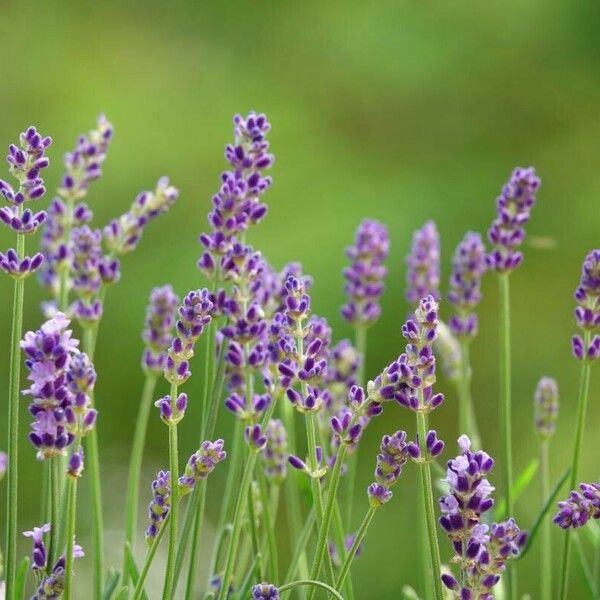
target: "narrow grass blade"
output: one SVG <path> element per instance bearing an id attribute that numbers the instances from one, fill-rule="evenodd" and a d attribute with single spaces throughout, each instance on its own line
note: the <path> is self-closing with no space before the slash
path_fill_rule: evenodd
<path id="1" fill-rule="evenodd" d="M 520 473 L 516 480 L 514 482 L 512 487 L 513 501 L 516 501 L 522 494 L 532 481 L 539 467 L 539 460 L 534 457 Z M 500 521 L 505 519 L 511 515 L 506 515 L 506 502 L 505 497 L 499 500 L 495 513 L 495 518 Z"/>
<path id="2" fill-rule="evenodd" d="M 15 575 L 14 596 L 15 600 L 20 600 L 24 598 L 24 593 L 25 585 L 30 564 L 30 560 L 29 557 L 25 557 L 21 562 L 18 567 Z"/>

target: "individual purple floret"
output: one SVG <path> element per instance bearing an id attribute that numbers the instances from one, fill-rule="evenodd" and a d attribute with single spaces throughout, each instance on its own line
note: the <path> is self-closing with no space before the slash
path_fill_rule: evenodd
<path id="1" fill-rule="evenodd" d="M 136 197 L 129 210 L 120 217 L 114 220 L 103 229 L 104 239 L 109 250 L 116 255 L 123 255 L 135 249 L 142 235 L 144 228 L 151 220 L 168 211 L 178 198 L 179 191 L 171 185 L 168 177 L 160 177 L 155 190 L 142 192 Z"/>
<path id="2" fill-rule="evenodd" d="M 151 487 L 152 491 L 152 499 L 148 506 L 148 515 L 150 522 L 145 533 L 147 543 L 150 545 L 158 533 L 164 521 L 167 517 L 170 509 L 171 501 L 170 472 L 161 470 L 157 474 L 156 478 L 152 483 Z"/>
<path id="3" fill-rule="evenodd" d="M 226 408 L 236 415 L 240 420 L 254 422 L 262 416 L 271 403 L 271 396 L 268 394 L 253 394 L 250 405 L 248 405 L 246 397 L 236 393 L 232 393 L 225 401 Z"/>
<path id="4" fill-rule="evenodd" d="M 83 471 L 84 467 L 84 456 L 83 449 L 81 446 L 73 452 L 69 458 L 67 472 L 68 476 L 74 479 L 78 479 Z"/>
<path id="5" fill-rule="evenodd" d="M 65 585 L 65 572 L 66 561 L 64 553 L 55 563 L 48 575 L 44 575 L 41 579 L 34 595 L 31 600 L 57 600 L 62 597 Z M 85 555 L 80 545 L 74 543 L 73 548 L 73 558 L 80 558 Z"/>
<path id="6" fill-rule="evenodd" d="M 389 240 L 387 228 L 376 220 L 365 220 L 359 225 L 356 235 L 355 244 L 347 248 L 346 255 L 352 261 L 350 266 L 344 269 L 343 274 L 346 281 L 344 288 L 348 301 L 341 309 L 343 317 L 355 326 L 368 327 L 378 320 L 381 312 L 379 301 L 384 289 L 384 281 L 387 271 L 383 263 L 388 256 L 389 248 Z"/>
<path id="7" fill-rule="evenodd" d="M 69 391 L 67 374 L 70 366 L 71 355 L 77 352 L 78 341 L 71 337 L 71 330 L 67 329 L 69 322 L 62 313 L 57 313 L 53 318 L 45 322 L 38 331 L 26 333 L 20 345 L 26 356 L 25 364 L 29 372 L 28 379 L 32 385 L 22 393 L 31 396 L 30 412 L 34 418 L 29 439 L 38 450 L 37 456 L 41 461 L 63 453 L 65 448 L 73 441 L 72 425 L 69 421 L 69 413 L 73 399 Z"/>
<path id="8" fill-rule="evenodd" d="M 481 300 L 481 280 L 486 268 L 486 258 L 485 249 L 479 233 L 468 232 L 456 249 L 452 264 L 452 271 L 450 279 L 450 290 L 448 294 L 448 301 L 455 306 L 456 313 L 449 320 L 449 326 L 453 334 L 460 337 L 472 338 L 477 334 L 478 319 L 474 310 Z"/>
<path id="9" fill-rule="evenodd" d="M 262 452 L 262 457 L 264 466 L 264 470 L 266 477 L 276 483 L 280 483 L 286 478 L 288 453 L 287 444 L 287 434 L 283 423 L 278 419 L 270 419 L 264 431 L 268 442 Z"/>
<path id="10" fill-rule="evenodd" d="M 264 449 L 267 443 L 267 439 L 264 433 L 260 424 L 248 425 L 244 430 L 244 437 L 251 451 L 258 452 Z"/>
<path id="11" fill-rule="evenodd" d="M 600 325 L 600 249 L 594 249 L 587 255 L 583 263 L 580 282 L 575 292 L 575 297 L 577 304 L 575 311 L 576 324 L 584 331 L 586 338 L 579 335 L 573 336 L 572 341 L 573 353 L 578 360 L 588 359 L 593 360 L 600 356 L 600 336 L 596 333 Z M 586 348 L 586 341 L 589 337 L 589 342 Z"/>
<path id="12" fill-rule="evenodd" d="M 22 259 L 19 259 L 17 252 L 11 248 L 5 253 L 0 252 L 0 269 L 9 275 L 16 279 L 25 278 L 37 271 L 44 261 L 44 257 L 41 253 L 37 253 L 31 257 L 26 256 Z"/>
<path id="13" fill-rule="evenodd" d="M 440 507 L 442 514 L 439 522 L 451 541 L 454 551 L 453 562 L 459 565 L 461 576 L 459 580 L 449 573 L 445 573 L 440 577 L 447 588 L 453 591 L 453 597 L 457 600 L 473 599 L 492 600 L 491 590 L 499 581 L 508 560 L 515 558 L 519 555 L 526 542 L 526 534 L 520 530 L 512 518 L 500 523 L 494 523 L 489 526 L 483 522 L 485 513 L 491 509 L 494 503 L 491 494 L 494 490 L 487 478 L 494 465 L 493 459 L 483 451 L 472 452 L 470 439 L 464 434 L 458 441 L 461 452 L 456 458 L 448 462 L 446 481 L 450 488 L 450 493 L 440 499 Z"/>
<path id="14" fill-rule="evenodd" d="M 559 405 L 559 393 L 557 383 L 555 379 L 548 377 L 542 377 L 539 381 L 536 388 L 534 396 L 534 422 L 537 433 L 543 441 L 549 440 L 553 435 L 555 431 Z"/>
<path id="15" fill-rule="evenodd" d="M 209 277 L 214 277 L 216 267 L 221 267 L 221 262 L 251 224 L 255 224 L 262 220 L 267 212 L 267 206 L 261 202 L 262 195 L 271 186 L 271 178 L 262 173 L 273 165 L 273 156 L 268 152 L 269 146 L 265 136 L 271 128 L 265 115 L 252 112 L 245 118 L 239 115 L 234 116 L 234 144 L 226 146 L 225 155 L 233 170 L 222 172 L 220 190 L 212 198 L 213 210 L 207 215 L 211 231 L 201 235 L 199 239 L 204 251 L 198 262 L 198 267 Z"/>
<path id="16" fill-rule="evenodd" d="M 46 569 L 48 556 L 47 555 L 47 549 L 44 540 L 44 535 L 50 532 L 51 528 L 51 523 L 47 523 L 39 527 L 33 527 L 33 530 L 23 532 L 24 536 L 32 539 L 32 548 L 31 561 L 32 569 L 36 572 L 42 572 Z"/>
<path id="17" fill-rule="evenodd" d="M 204 479 L 208 477 L 219 463 L 225 459 L 227 455 L 223 448 L 224 442 L 221 438 L 213 442 L 209 441 L 202 442 L 200 449 L 191 456 L 186 465 L 184 473 L 179 479 L 179 486 L 180 496 L 190 493 L 193 489 L 196 481 Z"/>
<path id="18" fill-rule="evenodd" d="M 580 492 L 572 490 L 567 500 L 558 503 L 559 511 L 554 517 L 553 522 L 564 529 L 580 527 L 584 525 L 591 519 L 600 519 L 600 484 L 596 483 L 579 483 Z"/>
<path id="19" fill-rule="evenodd" d="M 180 422 L 183 417 L 184 417 L 188 402 L 188 397 L 186 393 L 181 393 L 172 401 L 171 395 L 167 395 L 161 398 L 154 403 L 159 410 L 161 419 L 166 425 L 174 425 Z"/>
<path id="20" fill-rule="evenodd" d="M 213 305 L 209 298 L 209 293 L 207 289 L 188 292 L 178 310 L 178 319 L 175 325 L 175 335 L 169 348 L 167 362 L 164 373 L 167 380 L 171 383 L 181 384 L 190 377 L 189 362 L 193 355 L 196 342 L 211 319 L 210 313 Z"/>
<path id="21" fill-rule="evenodd" d="M 430 295 L 436 300 L 440 297 L 439 289 L 440 279 L 440 242 L 436 224 L 432 221 L 428 221 L 419 229 L 414 232 L 410 254 L 406 257 L 407 269 L 407 281 L 406 298 L 409 303 L 416 304 L 424 297 Z"/>
<path id="22" fill-rule="evenodd" d="M 253 586 L 252 591 L 252 600 L 279 600 L 280 596 L 279 591 L 274 585 L 264 582 Z"/>
<path id="23" fill-rule="evenodd" d="M 522 252 L 518 250 L 525 238 L 525 231 L 524 226 L 528 223 L 531 211 L 536 201 L 536 194 L 542 181 L 537 177 L 533 167 L 524 168 L 518 167 L 512 171 L 510 180 L 506 183 L 496 201 L 496 216 L 488 232 L 488 238 L 494 249 L 486 257 L 488 267 L 497 272 L 510 272 L 519 266 L 523 258 Z"/>
<path id="24" fill-rule="evenodd" d="M 153 288 L 146 311 L 145 326 L 142 335 L 145 347 L 142 359 L 142 367 L 146 373 L 157 375 L 162 374 L 167 362 L 167 351 L 173 337 L 176 310 L 179 303 L 179 297 L 174 293 L 171 284 Z"/>

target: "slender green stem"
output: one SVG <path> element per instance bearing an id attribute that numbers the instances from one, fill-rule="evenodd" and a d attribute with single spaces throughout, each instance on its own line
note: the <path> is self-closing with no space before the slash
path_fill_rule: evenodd
<path id="1" fill-rule="evenodd" d="M 510 323 L 510 285 L 509 272 L 499 274 L 500 327 L 499 332 L 500 360 L 500 392 L 499 415 L 502 445 L 503 469 L 503 476 L 507 511 L 507 515 L 514 515 L 513 478 L 512 433 L 511 373 L 511 346 Z M 508 567 L 506 575 L 509 600 L 515 600 L 517 591 L 516 576 L 516 567 L 513 565 Z"/>
<path id="2" fill-rule="evenodd" d="M 97 431 L 94 426 L 85 438 L 86 444 L 87 469 L 89 474 L 92 518 L 93 571 L 93 587 L 95 600 L 101 600 L 102 596 L 104 564 L 104 528 L 99 457 Z M 83 331 L 83 348 L 92 362 L 94 357 L 97 325 L 93 327 L 86 327 Z M 92 406 L 95 402 L 92 394 L 90 399 Z"/>
<path id="3" fill-rule="evenodd" d="M 544 519 L 542 526 L 540 555 L 540 596 L 541 600 L 551 600 L 552 578 L 553 573 L 552 566 L 552 552 L 551 545 L 552 541 L 551 532 L 551 524 L 549 519 Z M 540 444 L 541 484 L 541 493 L 542 503 L 545 502 L 550 494 L 549 451 L 549 441 L 545 440 Z"/>
<path id="4" fill-rule="evenodd" d="M 192 542 L 190 554 L 188 571 L 186 581 L 185 599 L 190 600 L 194 597 L 195 589 L 196 576 L 198 568 L 198 562 L 199 546 L 205 509 L 206 499 L 207 479 L 202 479 L 197 486 L 200 487 L 198 507 L 194 512 L 195 517 L 193 523 Z M 176 567 L 176 579 L 178 576 L 178 571 Z"/>
<path id="5" fill-rule="evenodd" d="M 241 483 L 239 487 L 233 521 L 231 538 L 227 553 L 225 567 L 219 594 L 219 600 L 226 600 L 234 565 L 236 555 L 239 543 L 245 509 L 245 503 L 252 478 L 257 457 L 257 453 L 251 451 L 245 462 Z"/>
<path id="6" fill-rule="evenodd" d="M 67 514 L 66 537 L 65 566 L 65 577 L 64 600 L 71 600 L 72 596 L 73 565 L 74 561 L 73 552 L 74 540 L 76 524 L 76 507 L 77 485 L 77 478 L 73 477 L 67 477 Z"/>
<path id="7" fill-rule="evenodd" d="M 457 387 L 459 398 L 459 434 L 467 433 L 475 448 L 480 448 L 481 442 L 472 400 L 471 385 L 472 373 L 470 359 L 470 340 L 463 337 L 460 339 L 461 357 L 461 369 L 460 376 Z"/>
<path id="8" fill-rule="evenodd" d="M 326 504 L 320 529 L 314 558 L 311 569 L 310 579 L 315 579 L 318 577 L 323 559 L 327 551 L 328 536 L 333 512 L 334 503 L 338 488 L 341 470 L 345 457 L 347 449 L 346 444 L 342 443 L 339 447 L 336 458 L 329 485 Z M 311 589 L 308 595 L 309 600 L 314 596 L 314 589 Z"/>
<path id="9" fill-rule="evenodd" d="M 348 554 L 345 544 L 346 542 L 346 537 L 339 503 L 336 498 L 334 505 L 333 522 L 335 542 L 339 551 L 340 558 L 342 565 Z M 351 573 L 349 572 L 346 578 L 343 593 L 345 600 L 354 600 L 354 591 L 352 582 Z"/>
<path id="10" fill-rule="evenodd" d="M 295 470 L 291 470 L 286 477 L 285 486 L 286 504 L 288 520 L 288 524 L 290 529 L 290 540 L 293 552 L 295 546 L 301 538 L 302 522 L 302 518 L 301 507 L 298 484 L 298 475 Z M 288 450 L 290 454 L 296 454 L 296 435 L 294 413 L 294 407 L 288 402 L 282 402 L 282 417 L 286 428 L 288 445 Z M 302 548 L 297 558 L 297 564 L 299 573 L 301 578 L 308 578 L 308 567 L 305 548 Z M 292 577 L 286 577 L 286 581 Z"/>
<path id="11" fill-rule="evenodd" d="M 125 527 L 125 544 L 129 543 L 132 548 L 134 547 L 135 535 L 137 523 L 137 515 L 139 496 L 140 478 L 147 427 L 148 421 L 157 380 L 157 376 L 152 373 L 147 373 L 145 379 L 143 390 L 138 410 L 129 464 L 126 502 Z M 128 581 L 127 568 L 127 553 L 124 547 L 123 556 L 122 585 L 126 585 Z"/>
<path id="12" fill-rule="evenodd" d="M 22 335 L 22 330 L 24 295 L 24 279 L 16 279 L 14 285 L 14 292 L 10 354 L 8 417 L 8 470 L 6 536 L 6 597 L 10 598 L 12 592 L 16 570 L 17 534 L 18 480 L 19 407 L 20 381 L 20 343 Z M 17 254 L 20 260 L 24 257 L 25 241 L 24 235 L 17 235 Z M 23 210 L 19 207 L 18 214 Z"/>
<path id="13" fill-rule="evenodd" d="M 147 552 L 145 561 L 139 574 L 139 577 L 134 589 L 132 600 L 138 600 L 142 597 L 146 578 L 165 530 L 168 526 L 170 521 L 170 513 L 168 513 L 162 525 Z"/>
<path id="14" fill-rule="evenodd" d="M 314 593 L 314 588 L 321 588 L 325 590 L 332 596 L 338 600 L 344 600 L 343 598 L 335 589 L 323 582 L 314 580 L 299 580 L 294 582 L 288 583 L 284 585 L 279 588 L 280 593 L 290 590 L 296 587 L 303 586 L 311 586 L 312 592 Z"/>
<path id="15" fill-rule="evenodd" d="M 365 516 L 361 524 L 350 549 L 342 566 L 335 585 L 335 588 L 340 591 L 351 565 L 360 546 L 365 536 L 367 530 L 376 512 L 376 508 L 370 507 Z"/>
<path id="16" fill-rule="evenodd" d="M 279 581 L 277 546 L 275 535 L 275 514 L 271 514 L 271 503 L 269 497 L 267 482 L 263 471 L 260 467 L 256 469 L 256 477 L 260 492 L 261 502 L 263 506 L 263 517 L 264 527 L 267 537 L 269 565 L 268 578 L 271 581 Z"/>
<path id="17" fill-rule="evenodd" d="M 434 595 L 437 600 L 443 600 L 443 593 L 441 581 L 441 565 L 435 518 L 435 507 L 430 466 L 429 462 L 420 462 L 421 483 L 425 499 L 425 511 L 431 563 L 431 578 L 433 581 Z M 426 440 L 427 430 L 427 422 L 426 415 L 421 412 L 417 412 L 417 427 L 422 458 L 427 456 Z"/>
<path id="18" fill-rule="evenodd" d="M 248 526 L 250 534 L 250 539 L 254 556 L 257 557 L 257 577 L 261 582 L 265 579 L 264 575 L 263 554 L 260 549 L 260 542 L 258 536 L 257 523 L 257 517 L 254 493 L 252 482 L 249 487 L 247 500 L 248 504 Z"/>
<path id="19" fill-rule="evenodd" d="M 57 553 L 59 537 L 59 474 L 61 461 L 59 456 L 48 459 L 49 477 L 50 501 L 51 532 L 50 537 L 50 543 L 48 553 L 48 563 L 53 565 L 57 557 Z"/>
<path id="20" fill-rule="evenodd" d="M 581 370 L 578 401 L 577 408 L 577 418 L 570 479 L 570 489 L 575 490 L 578 482 L 579 469 L 585 424 L 589 389 L 590 375 L 590 360 L 584 359 L 581 364 Z M 571 545 L 571 529 L 567 529 L 564 533 L 564 539 L 561 568 L 561 572 L 559 598 L 563 600 L 567 599 Z M 590 331 L 584 332 L 584 348 L 588 349 L 591 336 Z"/>
<path id="21" fill-rule="evenodd" d="M 178 537 L 178 520 L 179 498 L 178 480 L 179 474 L 177 424 L 171 422 L 168 426 L 169 432 L 169 458 L 170 470 L 171 498 L 169 538 L 167 561 L 163 591 L 163 600 L 171 600 L 173 597 L 174 575 L 174 565 L 177 553 Z M 177 397 L 178 385 L 174 383 L 171 386 L 171 404 L 174 411 Z"/>
<path id="22" fill-rule="evenodd" d="M 315 525 L 315 511 L 314 507 L 308 514 L 299 536 L 295 540 L 296 544 L 285 576 L 283 581 L 288 581 L 294 578 L 300 567 L 300 558 L 304 553 L 309 539 Z"/>

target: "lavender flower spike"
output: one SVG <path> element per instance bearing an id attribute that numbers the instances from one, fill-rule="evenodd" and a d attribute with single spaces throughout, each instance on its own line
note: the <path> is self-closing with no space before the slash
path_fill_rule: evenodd
<path id="1" fill-rule="evenodd" d="M 364 220 L 357 229 L 355 244 L 347 248 L 346 255 L 352 260 L 351 265 L 344 270 L 343 274 L 346 281 L 344 290 L 348 298 L 348 303 L 343 306 L 341 310 L 343 317 L 356 326 L 370 326 L 379 318 L 381 311 L 379 301 L 384 289 L 384 280 L 387 270 L 383 263 L 389 253 L 389 240 L 387 228 L 376 220 Z"/>
<path id="2" fill-rule="evenodd" d="M 142 367 L 146 372 L 156 375 L 161 375 L 167 363 L 167 350 L 172 340 L 176 309 L 180 298 L 174 293 L 171 285 L 166 285 L 162 287 L 156 287 L 151 291 L 149 303 L 146 310 L 145 328 L 142 335 L 145 345 L 142 361 Z"/>
<path id="3" fill-rule="evenodd" d="M 436 301 L 440 296 L 439 290 L 440 276 L 440 242 L 436 224 L 432 221 L 427 221 L 422 228 L 414 232 L 410 254 L 406 257 L 407 269 L 407 283 L 406 298 L 409 303 L 414 304 L 419 302 L 424 296 L 431 295 Z"/>
<path id="4" fill-rule="evenodd" d="M 265 447 L 262 451 L 262 455 L 265 475 L 270 479 L 276 483 L 280 483 L 286 478 L 288 457 L 287 444 L 287 434 L 283 423 L 278 419 L 271 419 L 267 424 L 265 431 L 265 435 L 267 439 L 267 443 Z"/>
<path id="5" fill-rule="evenodd" d="M 579 335 L 574 336 L 572 340 L 573 353 L 578 360 L 594 360 L 600 356 L 600 336 L 597 332 L 600 327 L 600 249 L 594 249 L 587 255 L 583 263 L 580 283 L 575 292 L 575 297 L 577 304 L 575 311 L 575 316 L 577 324 L 590 339 L 587 348 L 583 337 Z"/>
<path id="6" fill-rule="evenodd" d="M 188 493 L 192 491 L 196 481 L 207 478 L 219 463 L 226 459 L 226 452 L 223 450 L 224 442 L 221 438 L 213 442 L 204 441 L 201 445 L 199 450 L 190 457 L 186 466 L 184 473 L 179 479 L 180 496 Z"/>
<path id="7" fill-rule="evenodd" d="M 495 248 L 486 258 L 489 268 L 499 273 L 512 271 L 518 267 L 522 261 L 523 255 L 518 249 L 524 241 L 525 235 L 524 225 L 529 221 L 531 210 L 535 203 L 536 197 L 541 181 L 537 176 L 533 167 L 524 168 L 518 167 L 513 171 L 509 180 L 502 190 L 496 201 L 497 214 L 488 232 L 488 238 Z"/>
<path id="8" fill-rule="evenodd" d="M 581 492 L 572 490 L 567 500 L 558 503 L 559 511 L 552 521 L 563 529 L 583 527 L 590 519 L 600 519 L 600 484 L 596 483 L 581 483 L 579 486 Z"/>
<path id="9" fill-rule="evenodd" d="M 478 233 L 468 232 L 456 249 L 452 265 L 452 272 L 450 280 L 450 290 L 448 294 L 448 301 L 455 306 L 456 312 L 449 320 L 449 327 L 456 336 L 468 338 L 472 338 L 476 335 L 478 322 L 477 316 L 473 311 L 481 299 L 481 280 L 486 268 L 485 248 Z"/>
<path id="10" fill-rule="evenodd" d="M 439 521 L 451 542 L 454 550 L 452 562 L 458 564 L 461 571 L 461 577 L 457 579 L 451 573 L 444 573 L 441 577 L 443 584 L 452 592 L 452 597 L 458 600 L 492 599 L 491 589 L 498 583 L 506 567 L 506 562 L 518 556 L 526 541 L 526 534 L 520 530 L 512 518 L 500 523 L 493 523 L 490 527 L 483 522 L 485 513 L 491 509 L 494 503 L 491 494 L 494 490 L 487 478 L 494 465 L 494 460 L 483 451 L 472 452 L 470 439 L 463 434 L 458 441 L 461 452 L 456 458 L 448 462 L 446 481 L 450 488 L 450 493 L 439 500 L 442 516 Z"/>
<path id="11" fill-rule="evenodd" d="M 253 586 L 251 600 L 279 600 L 280 596 L 279 591 L 274 585 L 264 582 Z"/>
<path id="12" fill-rule="evenodd" d="M 148 515 L 150 523 L 145 532 L 146 539 L 149 546 L 158 533 L 169 512 L 171 504 L 170 472 L 161 470 L 157 474 L 157 478 L 153 481 L 151 486 L 153 497 L 148 506 Z"/>
<path id="13" fill-rule="evenodd" d="M 543 441 L 547 440 L 554 435 L 558 415 L 559 399 L 558 385 L 555 379 L 548 377 L 542 377 L 539 381 L 536 388 L 534 396 L 534 423 L 538 434 Z"/>

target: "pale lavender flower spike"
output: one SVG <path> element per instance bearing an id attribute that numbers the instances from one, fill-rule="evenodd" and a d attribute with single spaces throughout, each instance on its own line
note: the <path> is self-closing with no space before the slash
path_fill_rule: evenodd
<path id="1" fill-rule="evenodd" d="M 406 259 L 407 267 L 407 281 L 406 298 L 409 303 L 416 304 L 427 295 L 431 295 L 437 301 L 440 296 L 439 288 L 440 280 L 440 241 L 436 224 L 432 221 L 428 221 L 419 229 L 414 232 L 410 252 Z"/>
<path id="2" fill-rule="evenodd" d="M 600 356 L 600 335 L 597 333 L 600 327 L 600 249 L 594 249 L 587 255 L 583 263 L 580 282 L 575 292 L 575 297 L 577 304 L 575 311 L 576 325 L 590 336 L 589 345 L 585 347 L 584 338 L 580 335 L 573 336 L 572 345 L 574 356 L 579 360 L 594 360 Z"/>

